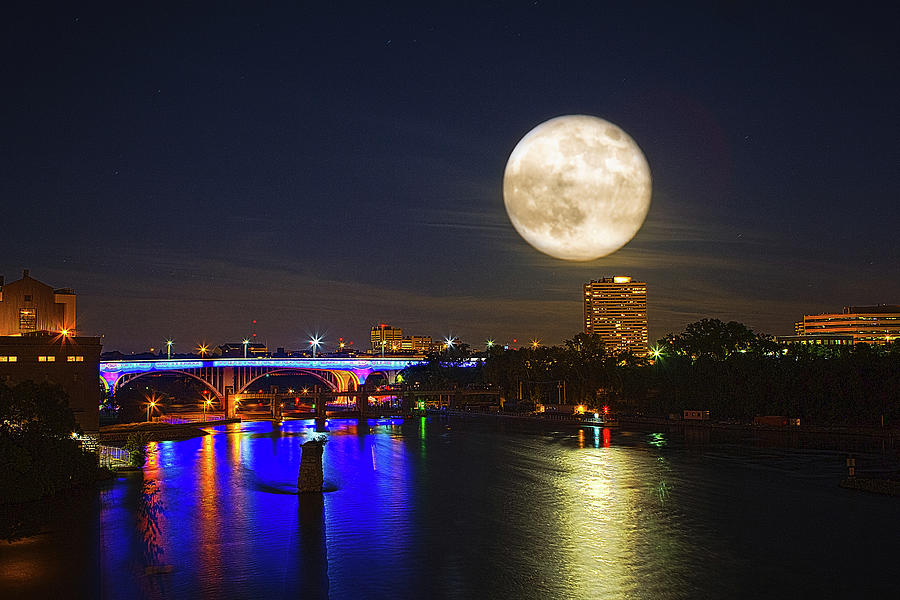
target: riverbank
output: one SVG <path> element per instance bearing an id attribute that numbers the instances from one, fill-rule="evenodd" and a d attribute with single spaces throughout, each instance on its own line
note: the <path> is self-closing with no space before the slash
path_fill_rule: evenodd
<path id="1" fill-rule="evenodd" d="M 154 422 L 144 422 L 119 424 L 100 427 L 99 438 L 100 443 L 124 443 L 127 439 L 128 435 L 136 433 L 146 434 L 151 442 L 182 440 L 203 436 L 209 433 L 202 428 L 232 423 L 239 423 L 241 419 L 228 419 L 205 422 L 196 422 L 175 424 Z"/>
<path id="2" fill-rule="evenodd" d="M 455 410 L 429 410 L 424 413 L 429 416 L 443 416 L 489 418 L 506 419 L 519 421 L 549 424 L 568 425 L 578 427 L 585 426 L 616 427 L 621 423 L 613 420 L 608 420 L 604 422 L 602 418 L 594 419 L 586 419 L 580 415 L 555 413 L 525 414 Z"/>

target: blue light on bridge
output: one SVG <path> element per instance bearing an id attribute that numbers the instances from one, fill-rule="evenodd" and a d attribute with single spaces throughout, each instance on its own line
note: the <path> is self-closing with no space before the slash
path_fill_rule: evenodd
<path id="1" fill-rule="evenodd" d="M 289 359 L 270 358 L 236 359 L 223 359 L 189 360 L 153 360 L 124 362 L 120 361 L 101 361 L 101 371 L 106 372 L 128 373 L 203 368 L 244 367 L 271 367 L 317 369 L 370 369 L 375 370 L 379 369 L 400 370 L 408 366 L 422 363 L 425 359 L 323 359 L 319 358 Z"/>

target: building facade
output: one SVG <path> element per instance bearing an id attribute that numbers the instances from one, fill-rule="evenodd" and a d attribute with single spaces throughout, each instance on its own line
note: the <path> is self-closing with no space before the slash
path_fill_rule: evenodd
<path id="1" fill-rule="evenodd" d="M 431 336 L 411 336 L 405 337 L 401 340 L 400 350 L 404 352 L 418 354 L 425 354 L 432 350 L 431 349 L 433 344 Z"/>
<path id="2" fill-rule="evenodd" d="M 76 337 L 44 331 L 11 336 L 0 336 L 0 377 L 10 385 L 29 380 L 39 383 L 48 382 L 60 385 L 68 393 L 70 407 L 82 431 L 87 434 L 96 434 L 99 430 L 99 408 L 103 395 L 99 373 L 101 342 L 100 337 Z"/>
<path id="3" fill-rule="evenodd" d="M 67 288 L 54 289 L 50 286 L 30 277 L 28 270 L 24 270 L 22 279 L 4 285 L 3 277 L 0 277 L 0 336 L 23 335 L 39 331 L 48 331 L 58 333 L 64 331 L 70 336 L 76 335 L 76 322 L 75 318 L 76 296 L 74 290 Z"/>
<path id="4" fill-rule="evenodd" d="M 830 313 L 804 316 L 802 330 L 802 335 L 811 336 L 827 334 L 834 335 L 851 335 L 854 343 L 885 344 L 900 338 L 900 305 L 875 305 L 873 306 L 844 306 L 842 313 Z"/>
<path id="5" fill-rule="evenodd" d="M 584 284 L 584 333 L 600 335 L 610 353 L 617 353 L 627 351 L 636 356 L 643 357 L 648 356 L 647 287 L 645 282 L 634 281 L 630 276 L 617 276 L 591 281 Z"/>
<path id="6" fill-rule="evenodd" d="M 396 352 L 401 349 L 403 337 L 403 332 L 401 328 L 395 328 L 383 323 L 372 327 L 370 332 L 371 350 L 374 353 L 389 352 Z"/>

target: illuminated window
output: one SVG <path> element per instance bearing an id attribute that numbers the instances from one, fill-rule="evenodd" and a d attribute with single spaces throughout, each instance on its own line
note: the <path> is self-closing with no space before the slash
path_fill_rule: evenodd
<path id="1" fill-rule="evenodd" d="M 55 356 L 45 356 L 41 355 L 43 356 L 38 356 L 38 362 L 55 362 Z"/>
<path id="2" fill-rule="evenodd" d="M 19 331 L 32 331 L 36 330 L 36 310 L 33 308 L 21 308 L 19 311 Z"/>
<path id="3" fill-rule="evenodd" d="M 0 362 L 17 362 L 17 356 L 0 356 Z"/>
<path id="4" fill-rule="evenodd" d="M 67 361 L 70 362 L 83 362 L 84 358 L 83 356 L 78 355 L 74 356 L 70 355 L 71 356 L 67 356 Z"/>

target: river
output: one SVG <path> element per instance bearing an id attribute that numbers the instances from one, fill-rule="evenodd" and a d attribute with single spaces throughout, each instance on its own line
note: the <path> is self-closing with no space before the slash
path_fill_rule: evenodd
<path id="1" fill-rule="evenodd" d="M 576 428 L 494 420 L 429 417 L 403 420 L 329 421 L 326 433 L 317 433 L 312 421 L 250 422 L 213 428 L 207 437 L 153 444 L 144 477 L 124 477 L 102 485 L 98 502 L 90 495 L 62 512 L 46 533 L 11 544 L 0 542 L 0 583 L 20 597 L 42 597 L 52 588 L 55 597 L 150 598 L 690 598 L 895 597 L 900 586 L 895 567 L 900 551 L 900 499 L 840 489 L 846 451 L 781 447 L 733 437 L 690 436 L 680 432 L 623 431 L 593 427 Z M 324 457 L 326 493 L 298 498 L 296 484 L 302 443 L 316 435 L 327 435 Z M 857 465 L 895 468 L 893 454 L 857 452 Z M 59 580 L 64 560 L 76 565 L 68 579 Z"/>

